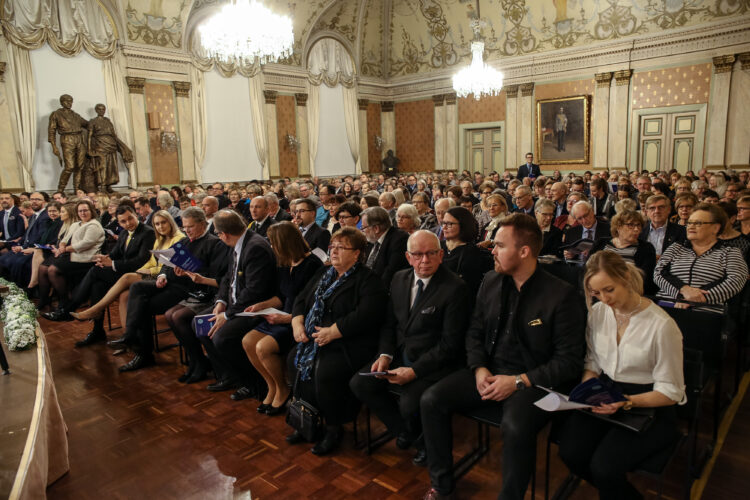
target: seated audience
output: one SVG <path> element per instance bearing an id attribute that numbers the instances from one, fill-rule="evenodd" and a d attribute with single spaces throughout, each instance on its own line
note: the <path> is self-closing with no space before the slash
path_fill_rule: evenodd
<path id="1" fill-rule="evenodd" d="M 537 222 L 542 232 L 543 238 L 542 247 L 540 251 L 540 255 L 557 255 L 559 248 L 562 243 L 562 238 L 563 234 L 561 230 L 554 226 L 552 223 L 555 218 L 555 214 L 556 204 L 548 199 L 540 199 L 535 206 L 535 214 Z"/>
<path id="2" fill-rule="evenodd" d="M 278 197 L 275 193 L 268 193 L 263 196 L 267 200 L 269 215 L 274 218 L 277 222 L 288 221 L 292 221 L 292 217 L 287 211 L 280 207 L 280 201 Z"/>
<path id="3" fill-rule="evenodd" d="M 614 216 L 611 222 L 611 238 L 602 238 L 596 241 L 590 253 L 592 255 L 597 252 L 604 250 L 616 253 L 628 262 L 634 264 L 642 273 L 643 288 L 647 295 L 652 295 L 657 291 L 653 281 L 653 273 L 656 263 L 656 256 L 654 248 L 649 242 L 639 239 L 645 220 L 639 212 L 631 211 L 625 211 Z"/>
<path id="4" fill-rule="evenodd" d="M 609 185 L 605 179 L 598 177 L 592 180 L 590 184 L 590 201 L 594 209 L 596 216 L 606 219 L 611 218 L 614 214 L 614 205 L 616 201 L 615 196 L 609 193 Z"/>
<path id="5" fill-rule="evenodd" d="M 53 243 L 57 233 L 49 231 L 52 218 L 48 212 L 44 195 L 40 192 L 35 192 L 30 195 L 29 203 L 31 212 L 28 221 L 28 226 L 22 239 L 15 244 L 11 244 L 10 251 L 0 256 L 0 276 L 9 279 L 22 287 L 28 284 L 30 279 L 32 255 L 35 249 L 33 245 Z M 54 224 L 59 231 L 60 224 Z"/>
<path id="6" fill-rule="evenodd" d="M 627 473 L 647 459 L 672 444 L 678 434 L 675 405 L 685 399 L 685 386 L 683 378 L 682 335 L 673 319 L 657 305 L 642 296 L 643 288 L 640 274 L 634 267 L 612 252 L 600 252 L 592 256 L 587 263 L 584 284 L 589 310 L 586 336 L 588 345 L 582 381 L 597 377 L 604 383 L 615 387 L 625 395 L 626 401 L 593 407 L 591 411 L 599 415 L 609 415 L 637 408 L 649 408 L 655 418 L 646 429 L 637 433 L 578 411 L 570 412 L 561 433 L 559 451 L 561 457 L 571 471 L 598 489 L 600 498 L 642 498 L 640 494 L 628 480 Z M 599 299 L 591 306 L 590 296 Z"/>
<path id="7" fill-rule="evenodd" d="M 477 221 L 479 227 L 484 227 L 489 223 L 492 218 L 489 214 L 488 197 L 493 194 L 493 193 L 497 187 L 493 181 L 485 181 L 478 186 L 478 190 L 480 195 L 480 202 L 475 205 L 472 210 L 472 214 Z"/>
<path id="8" fill-rule="evenodd" d="M 249 228 L 260 236 L 265 238 L 269 227 L 277 222 L 271 215 L 266 197 L 260 196 L 256 196 L 250 201 L 249 210 L 249 214 L 252 220 L 248 226 Z"/>
<path id="9" fill-rule="evenodd" d="M 442 226 L 445 240 L 441 245 L 445 253 L 443 263 L 447 268 L 462 278 L 469 288 L 469 292 L 473 297 L 478 289 L 484 275 L 492 266 L 491 254 L 486 250 L 475 245 L 478 231 L 477 224 L 470 211 L 462 207 L 454 207 L 448 209 L 443 218 Z M 500 227 L 503 222 L 499 222 Z"/>
<path id="10" fill-rule="evenodd" d="M 740 198 L 737 203 L 737 209 L 738 213 L 737 218 L 737 230 L 747 237 L 750 237 L 750 196 L 745 195 Z"/>
<path id="11" fill-rule="evenodd" d="M 580 201 L 572 205 L 571 214 L 580 225 L 567 228 L 563 235 L 563 244 L 571 244 L 583 239 L 591 240 L 595 242 L 601 238 L 610 237 L 610 224 L 606 221 L 598 219 L 595 215 L 592 207 L 588 202 Z M 576 257 L 569 249 L 563 252 L 566 259 L 572 259 Z M 584 260 L 588 255 L 584 252 L 580 257 Z"/>
<path id="12" fill-rule="evenodd" d="M 674 207 L 676 214 L 669 221 L 685 227 L 688 220 L 695 206 L 699 202 L 696 196 L 690 192 L 685 192 L 687 193 L 679 194 L 675 197 L 674 203 Z"/>
<path id="13" fill-rule="evenodd" d="M 719 238 L 724 245 L 732 246 L 738 248 L 750 268 L 750 239 L 734 228 L 735 223 L 738 215 L 738 211 L 736 205 L 732 202 L 721 202 L 717 205 L 724 211 L 727 216 L 727 222 L 723 230 L 719 236 Z"/>
<path id="14" fill-rule="evenodd" d="M 397 210 L 397 217 L 396 215 L 398 229 L 403 231 L 410 235 L 419 229 L 421 222 L 417 209 L 413 205 L 407 204 L 402 204 Z"/>
<path id="15" fill-rule="evenodd" d="M 748 269 L 739 249 L 724 244 L 718 237 L 727 223 L 727 216 L 717 205 L 701 203 L 696 206 L 687 223 L 687 242 L 670 245 L 659 260 L 654 273 L 654 280 L 659 289 L 659 296 L 709 304 L 722 304 L 741 291 L 747 279 Z"/>
<path id="16" fill-rule="evenodd" d="M 437 200 L 436 199 L 434 207 L 437 223 L 437 227 L 433 231 L 438 237 L 440 241 L 444 241 L 445 237 L 443 227 L 443 218 L 448 209 L 455 206 L 455 202 L 450 198 L 441 198 Z"/>
<path id="17" fill-rule="evenodd" d="M 152 217 L 154 212 L 150 201 L 147 197 L 143 196 L 135 200 L 135 205 L 137 212 L 139 216 L 140 222 L 150 226 L 152 221 Z"/>
<path id="18" fill-rule="evenodd" d="M 166 211 L 169 213 L 179 226 L 181 222 L 180 213 L 180 209 L 174 205 L 174 199 L 169 192 L 165 190 L 158 191 L 157 200 L 157 205 L 158 209 Z"/>
<path id="19" fill-rule="evenodd" d="M 312 250 L 318 248 L 326 253 L 330 240 L 331 236 L 329 232 L 322 228 L 315 222 L 316 212 L 316 207 L 314 202 L 306 197 L 295 200 L 295 208 L 294 215 L 304 238 Z"/>
<path id="20" fill-rule="evenodd" d="M 495 235 L 499 227 L 500 220 L 508 214 L 508 207 L 505 198 L 499 194 L 490 194 L 483 200 L 487 210 L 487 214 L 489 218 L 486 224 L 481 228 L 478 246 L 485 248 L 490 248 Z"/>
<path id="21" fill-rule="evenodd" d="M 411 235 L 407 243 L 407 256 L 412 268 L 399 271 L 394 275 L 385 323 L 380 332 L 380 342 L 377 359 L 367 363 L 359 372 L 389 372 L 376 378 L 354 374 L 349 384 L 355 395 L 375 413 L 397 439 L 396 445 L 403 450 L 416 443 L 417 450 L 416 465 L 426 465 L 426 459 L 419 415 L 419 400 L 424 391 L 433 384 L 461 366 L 464 335 L 470 312 L 471 298 L 464 282 L 442 265 L 443 251 L 435 234 L 424 229 Z M 398 400 L 390 393 L 393 389 L 400 394 Z"/>
<path id="22" fill-rule="evenodd" d="M 45 231 L 40 237 L 40 245 L 44 245 L 50 247 L 57 245 L 59 235 L 63 225 L 62 214 L 63 210 L 63 206 L 60 202 L 54 201 L 47 204 L 47 213 L 49 217 L 49 222 Z M 36 288 L 39 282 L 39 267 L 43 262 L 46 255 L 51 255 L 50 250 L 48 249 L 31 248 L 23 250 L 26 255 L 30 249 L 32 257 L 28 265 L 30 277 L 27 287 L 30 290 Z"/>
<path id="23" fill-rule="evenodd" d="M 571 215 L 573 205 L 580 201 L 587 201 L 587 198 L 582 193 L 574 192 L 567 195 L 565 205 L 566 209 L 565 213 L 556 217 L 553 225 L 559 229 L 564 233 L 568 228 L 577 226 L 578 222 L 572 214 Z"/>
<path id="24" fill-rule="evenodd" d="M 669 200 L 665 195 L 651 195 L 646 201 L 644 205 L 649 222 L 643 229 L 640 238 L 652 244 L 656 251 L 657 258 L 663 254 L 669 246 L 675 243 L 682 243 L 685 239 L 685 228 L 677 224 L 668 221 L 671 208 Z"/>
<path id="25" fill-rule="evenodd" d="M 351 228 L 343 228 L 332 236 L 331 243 L 331 267 L 321 269 L 297 297 L 292 314 L 292 328 L 297 347 L 292 351 L 297 379 L 293 389 L 295 398 L 303 399 L 319 411 L 325 425 L 325 433 L 311 450 L 316 455 L 327 455 L 339 445 L 342 435 L 342 424 L 355 418 L 359 404 L 350 392 L 348 383 L 356 370 L 375 355 L 378 342 L 378 333 L 384 318 L 382 306 L 387 301 L 387 294 L 380 276 L 363 265 L 367 240 L 361 232 Z M 367 209 L 365 217 L 377 213 L 376 217 L 389 221 L 387 213 L 381 207 Z M 296 429 L 286 440 L 292 444 L 302 442 L 302 436 Z"/>
<path id="26" fill-rule="evenodd" d="M 42 311 L 48 308 L 51 303 L 51 299 L 52 285 L 49 279 L 49 267 L 56 257 L 54 252 L 62 242 L 69 242 L 72 232 L 73 224 L 79 220 L 75 208 L 75 203 L 69 202 L 62 206 L 60 212 L 60 218 L 62 224 L 58 232 L 56 242 L 51 245 L 51 249 L 42 250 L 41 260 L 37 272 L 39 301 L 37 304 L 37 310 Z M 36 254 L 37 260 L 40 258 Z"/>
<path id="27" fill-rule="evenodd" d="M 419 227 L 417 228 L 430 231 L 437 227 L 437 220 L 435 215 L 430 211 L 430 197 L 424 192 L 421 191 L 414 194 L 412 198 L 412 204 L 417 211 L 419 216 Z"/>
<path id="28" fill-rule="evenodd" d="M 515 206 L 513 210 L 514 213 L 521 213 L 533 216 L 534 206 L 535 201 L 531 189 L 527 186 L 519 186 L 514 193 L 514 202 Z"/>
<path id="29" fill-rule="evenodd" d="M 332 228 L 331 235 L 343 227 L 352 227 L 358 229 L 361 224 L 360 213 L 361 215 L 362 210 L 361 206 L 353 202 L 348 202 L 348 201 L 341 204 L 335 212 L 333 217 L 336 221 Z"/>
<path id="30" fill-rule="evenodd" d="M 243 337 L 242 345 L 249 360 L 267 384 L 268 391 L 257 411 L 272 416 L 281 414 L 290 395 L 290 388 L 286 379 L 284 359 L 293 346 L 294 342 L 291 324 L 293 306 L 296 298 L 323 265 L 320 259 L 312 254 L 309 247 L 293 224 L 286 221 L 269 228 L 268 237 L 278 263 L 278 293 L 269 299 L 246 307 L 246 312 L 257 312 L 269 308 L 280 309 L 284 314 L 268 314 L 263 316 L 263 320 Z M 353 206 L 358 206 L 348 201 Z"/>
<path id="31" fill-rule="evenodd" d="M 548 422 L 550 415 L 533 404 L 547 393 L 535 386 L 560 387 L 580 377 L 584 339 L 584 314 L 573 287 L 538 267 L 537 260 L 542 244 L 542 234 L 535 220 L 523 214 L 512 214 L 501 221 L 493 250 L 495 271 L 487 274 L 478 293 L 466 339 L 467 367 L 445 377 L 424 392 L 420 406 L 432 488 L 424 498 L 442 498 L 451 496 L 455 487 L 452 451 L 452 414 L 481 408 L 492 409 L 502 421 L 502 487 L 498 499 L 517 499 L 523 497 L 535 466 L 537 434 Z"/>
<path id="32" fill-rule="evenodd" d="M 362 230 L 368 242 L 365 259 L 365 266 L 373 271 L 376 275 L 381 277 L 384 287 L 388 288 L 395 272 L 409 266 L 405 256 L 408 234 L 400 229 L 391 227 L 391 221 L 386 210 L 381 207 L 370 207 L 362 213 Z"/>
<path id="33" fill-rule="evenodd" d="M 0 249 L 6 251 L 11 246 L 11 242 L 16 242 L 21 240 L 25 231 L 24 221 L 20 209 L 14 203 L 13 197 L 10 192 L 2 192 L 0 195 L 0 207 L 2 207 L 2 211 L 0 211 L 0 238 L 4 241 L 0 243 Z"/>

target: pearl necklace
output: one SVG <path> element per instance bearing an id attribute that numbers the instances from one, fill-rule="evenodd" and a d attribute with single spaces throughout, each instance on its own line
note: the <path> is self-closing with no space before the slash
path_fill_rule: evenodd
<path id="1" fill-rule="evenodd" d="M 630 319 L 640 308 L 644 298 L 640 297 L 638 305 L 630 313 L 624 314 L 619 314 L 613 310 L 617 324 L 618 330 L 624 326 Z"/>

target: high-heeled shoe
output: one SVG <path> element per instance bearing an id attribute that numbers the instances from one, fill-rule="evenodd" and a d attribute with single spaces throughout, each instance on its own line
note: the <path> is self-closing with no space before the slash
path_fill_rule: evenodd
<path id="1" fill-rule="evenodd" d="M 272 406 L 271 404 L 261 403 L 257 408 L 257 412 L 263 414 L 267 413 L 267 412 Z"/>
<path id="2" fill-rule="evenodd" d="M 265 412 L 269 416 L 275 416 L 284 413 L 286 409 L 287 404 L 292 396 L 291 391 L 282 404 L 278 407 L 272 406 L 274 405 L 269 405 Z"/>
<path id="3" fill-rule="evenodd" d="M 92 312 L 91 308 L 78 312 L 71 312 L 70 315 L 74 318 L 79 321 L 85 321 L 94 319 L 99 316 L 96 312 Z"/>

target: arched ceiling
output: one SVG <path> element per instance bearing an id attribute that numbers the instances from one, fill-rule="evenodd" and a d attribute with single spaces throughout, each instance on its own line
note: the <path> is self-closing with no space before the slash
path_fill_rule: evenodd
<path id="1" fill-rule="evenodd" d="M 286 64 L 302 65 L 310 44 L 320 37 L 333 36 L 350 49 L 360 75 L 383 78 L 426 73 L 468 63 L 472 34 L 469 24 L 477 9 L 477 0 L 263 0 L 270 9 L 293 17 L 296 49 Z M 486 39 L 486 56 L 489 61 L 649 34 L 660 34 L 664 31 L 720 21 L 737 17 L 750 17 L 750 0 L 669 0 L 664 2 L 651 0 L 480 0 L 481 17 L 486 23 L 483 33 Z M 229 0 L 118 0 L 125 18 L 128 41 L 173 49 L 185 49 L 195 20 Z"/>

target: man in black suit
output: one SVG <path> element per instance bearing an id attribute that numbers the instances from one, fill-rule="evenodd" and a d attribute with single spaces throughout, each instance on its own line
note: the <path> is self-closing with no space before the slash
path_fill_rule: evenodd
<path id="1" fill-rule="evenodd" d="M 671 244 L 676 243 L 683 243 L 686 239 L 686 228 L 678 224 L 674 223 L 668 221 L 671 205 L 669 200 L 664 194 L 650 196 L 646 202 L 646 213 L 650 222 L 645 225 L 639 237 L 640 240 L 651 243 L 654 247 L 658 256 L 662 255 Z"/>
<path id="2" fill-rule="evenodd" d="M 327 253 L 331 237 L 330 233 L 316 224 L 316 206 L 314 202 L 307 198 L 296 199 L 295 217 L 295 221 L 299 226 L 303 236 L 311 249 L 318 248 Z"/>
<path id="3" fill-rule="evenodd" d="M 587 201 L 579 201 L 572 206 L 571 213 L 574 218 L 578 221 L 579 225 L 568 228 L 563 235 L 563 243 L 567 245 L 582 239 L 589 239 L 595 241 L 599 239 L 611 236 L 609 222 L 597 218 L 592 206 Z M 563 252 L 566 259 L 572 259 L 576 257 L 569 249 Z M 589 256 L 585 253 L 580 255 L 585 260 Z"/>
<path id="4" fill-rule="evenodd" d="M 549 199 L 540 199 L 535 206 L 535 216 L 543 235 L 543 243 L 540 251 L 540 255 L 557 255 L 559 247 L 562 243 L 562 231 L 553 225 L 555 214 L 556 203 Z"/>
<path id="5" fill-rule="evenodd" d="M 204 211 L 209 231 L 212 235 L 217 235 L 216 231 L 213 225 L 213 219 L 215 215 L 219 209 L 219 202 L 217 198 L 213 196 L 205 196 L 200 202 L 200 208 Z"/>
<path id="6" fill-rule="evenodd" d="M 2 231 L 2 240 L 9 242 L 21 241 L 25 231 L 25 227 L 20 209 L 15 206 L 13 198 L 10 192 L 2 192 L 0 195 L 0 206 L 4 209 L 0 213 L 0 231 Z M 13 245 L 5 243 L 0 243 L 0 248 L 5 249 Z"/>
<path id="7" fill-rule="evenodd" d="M 388 371 L 388 375 L 374 377 L 354 375 L 350 382 L 350 386 L 355 395 L 379 417 L 393 436 L 397 436 L 397 446 L 404 450 L 417 440 L 418 452 L 414 462 L 423 466 L 426 462 L 423 441 L 417 437 L 422 433 L 419 415 L 419 403 L 422 393 L 433 384 L 459 367 L 463 360 L 461 354 L 464 343 L 464 334 L 471 310 L 468 290 L 463 280 L 441 265 L 443 254 L 438 237 L 430 231 L 420 230 L 410 236 L 407 243 L 407 258 L 412 268 L 398 271 L 393 278 L 386 322 L 380 333 L 379 356 L 371 363 L 362 368 L 360 372 L 379 372 Z M 393 389 L 401 395 L 398 400 L 390 393 Z"/>
<path id="8" fill-rule="evenodd" d="M 533 154 L 530 152 L 525 155 L 526 163 L 518 167 L 517 174 L 516 178 L 522 181 L 525 177 L 529 177 L 533 180 L 541 175 L 541 173 L 539 165 L 533 163 Z"/>
<path id="9" fill-rule="evenodd" d="M 409 267 L 406 258 L 406 245 L 408 238 L 408 234 L 400 229 L 391 226 L 391 220 L 386 210 L 380 207 L 370 207 L 362 212 L 362 230 L 369 242 L 366 259 L 366 266 L 372 270 L 376 275 L 381 276 L 386 289 L 390 289 L 391 281 L 397 271 Z"/>
<path id="10" fill-rule="evenodd" d="M 135 201 L 135 205 L 141 222 L 146 225 L 151 227 L 154 210 L 153 210 L 148 198 L 144 197 L 140 197 Z"/>
<path id="11" fill-rule="evenodd" d="M 547 393 L 536 386 L 566 389 L 580 378 L 583 364 L 585 318 L 583 309 L 572 286 L 554 277 L 537 266 L 537 259 L 542 243 L 542 234 L 535 219 L 522 214 L 512 214 L 501 221 L 495 237 L 493 250 L 495 270 L 487 273 L 478 292 L 472 318 L 466 336 L 467 367 L 453 373 L 426 390 L 422 397 L 420 406 L 432 488 L 424 498 L 451 498 L 454 488 L 452 449 L 452 414 L 484 408 L 500 417 L 503 437 L 502 456 L 502 487 L 498 499 L 522 499 L 535 465 L 537 434 L 548 422 L 550 414 L 533 405 Z"/>
<path id="12" fill-rule="evenodd" d="M 221 240 L 231 251 L 231 268 L 221 281 L 215 305 L 211 311 L 213 317 L 209 321 L 215 323 L 206 337 L 200 337 L 217 376 L 217 383 L 208 386 L 208 390 L 219 391 L 239 387 L 230 398 L 237 401 L 258 395 L 259 376 L 248 359 L 242 346 L 242 338 L 260 322 L 263 318 L 236 316 L 248 307 L 271 298 L 277 293 L 276 259 L 268 242 L 252 230 L 246 229 L 243 220 L 234 211 L 222 210 L 214 217 L 214 224 Z"/>
<path id="13" fill-rule="evenodd" d="M 262 196 L 257 196 L 251 200 L 249 209 L 252 220 L 248 227 L 250 229 L 265 239 L 269 227 L 277 222 L 269 213 L 267 200 Z"/>
<path id="14" fill-rule="evenodd" d="M 20 286 L 25 288 L 28 283 L 29 275 L 25 272 L 17 274 L 10 273 L 10 269 L 16 266 L 20 266 L 19 269 L 28 267 L 28 261 L 21 251 L 31 248 L 34 244 L 41 243 L 42 238 L 47 230 L 50 220 L 45 207 L 46 203 L 45 194 L 39 192 L 35 192 L 30 195 L 31 208 L 34 212 L 28 222 L 28 227 L 22 239 L 15 244 L 8 245 L 12 251 L 0 256 L 0 276 L 7 278 L 11 278 L 15 276 L 14 281 Z"/>
<path id="15" fill-rule="evenodd" d="M 515 189 L 514 196 L 514 200 L 516 207 L 512 210 L 515 212 L 533 216 L 534 214 L 534 206 L 535 202 L 531 188 L 527 186 L 519 186 Z"/>
<path id="16" fill-rule="evenodd" d="M 123 337 L 108 344 L 114 347 L 132 347 L 136 355 L 127 363 L 118 369 L 122 372 L 137 370 L 155 364 L 153 353 L 154 348 L 152 316 L 161 314 L 181 301 L 186 299 L 191 292 L 210 294 L 216 289 L 206 285 L 197 285 L 184 270 L 163 265 L 161 273 L 155 281 L 146 280 L 134 283 L 130 288 L 125 331 Z M 229 261 L 227 249 L 216 236 L 209 233 L 204 212 L 196 207 L 190 207 L 183 212 L 183 230 L 187 236 L 178 243 L 184 246 L 202 264 L 195 274 L 218 282 L 227 272 Z"/>
<path id="17" fill-rule="evenodd" d="M 222 209 L 226 207 L 230 204 L 230 201 L 224 192 L 224 185 L 219 182 L 213 184 L 209 190 L 209 195 L 217 199 L 218 209 Z"/>
<path id="18" fill-rule="evenodd" d="M 44 317 L 53 321 L 68 321 L 72 319 L 71 313 L 84 303 L 96 304 L 117 281 L 123 274 L 136 271 L 148 261 L 155 242 L 155 232 L 151 227 L 139 222 L 134 208 L 128 204 L 120 204 L 116 211 L 117 222 L 123 229 L 113 250 L 107 255 L 97 255 L 97 264 L 89 270 L 79 285 L 75 288 L 72 298 L 61 305 L 59 309 L 50 313 L 43 313 Z M 106 334 L 103 326 L 104 318 L 103 314 L 95 320 L 93 329 L 83 340 L 76 342 L 76 347 L 82 347 L 106 340 Z"/>
<path id="19" fill-rule="evenodd" d="M 274 220 L 278 222 L 287 221 L 292 221 L 292 216 L 285 210 L 280 207 L 279 200 L 277 195 L 273 193 L 268 193 L 264 195 L 268 205 L 269 214 Z"/>

